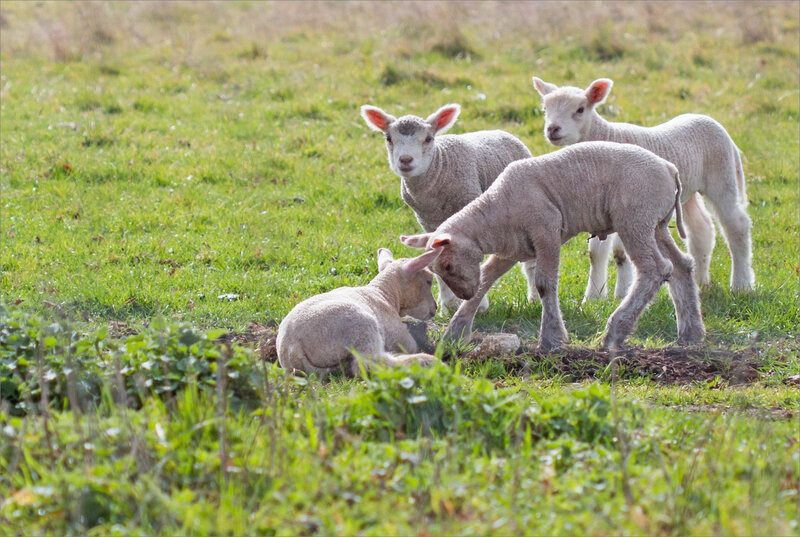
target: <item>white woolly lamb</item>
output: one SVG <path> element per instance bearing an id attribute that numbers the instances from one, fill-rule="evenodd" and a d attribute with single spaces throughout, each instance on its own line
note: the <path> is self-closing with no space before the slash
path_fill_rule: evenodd
<path id="1" fill-rule="evenodd" d="M 679 201 L 681 189 L 678 171 L 674 165 L 637 145 L 587 141 L 549 154 L 512 163 L 485 193 L 440 225 L 434 232 L 400 238 L 408 246 L 442 250 L 431 267 L 464 302 L 451 320 L 445 337 L 470 339 L 477 304 L 495 281 L 518 261 L 536 260 L 534 281 L 542 302 L 540 349 L 551 350 L 567 342 L 568 336 L 562 319 L 557 294 L 560 245 L 583 230 L 602 237 L 613 232 L 618 233 L 637 271 L 632 289 L 608 320 L 603 346 L 607 348 L 619 347 L 634 329 L 639 316 L 666 280 L 676 311 L 679 344 L 701 343 L 705 334 L 696 284 L 692 276 L 692 260 L 678 249 L 669 232 L 668 224 L 675 210 L 679 232 L 683 231 Z M 492 253 L 491 257 L 480 267 L 483 256 Z"/>
<path id="2" fill-rule="evenodd" d="M 431 231 L 487 189 L 508 164 L 516 160 L 531 157 L 531 153 L 521 141 L 509 133 L 500 130 L 480 131 L 456 135 L 443 135 L 455 122 L 460 112 L 459 104 L 447 104 L 425 119 L 410 114 L 397 118 L 376 107 L 368 105 L 361 106 L 361 116 L 371 129 L 384 133 L 390 167 L 401 179 L 401 197 L 412 209 L 424 231 Z M 439 302 L 443 309 L 456 309 L 460 302 L 439 278 Z M 532 282 L 533 265 L 522 267 L 528 282 L 528 298 L 533 301 L 536 296 Z M 484 312 L 488 307 L 488 300 L 484 299 L 479 309 Z"/>
<path id="3" fill-rule="evenodd" d="M 394 365 L 415 361 L 428 365 L 435 359 L 432 355 L 416 352 L 419 347 L 400 316 L 407 315 L 422 320 L 430 319 L 436 313 L 436 303 L 431 291 L 433 274 L 426 268 L 441 251 L 432 250 L 412 259 L 394 259 L 389 249 L 382 248 L 377 251 L 379 274 L 364 287 L 343 287 L 306 299 L 295 306 L 280 324 L 276 343 L 279 362 L 283 368 L 295 369 L 324 376 L 341 369 L 357 376 L 361 366 L 367 369 L 373 364 Z M 354 351 L 361 360 L 355 360 Z"/>
<path id="4" fill-rule="evenodd" d="M 695 276 L 699 285 L 708 285 L 710 277 L 709 269 L 715 238 L 714 225 L 700 195 L 705 195 L 713 208 L 731 253 L 732 263 L 730 286 L 733 291 L 753 289 L 754 283 L 750 233 L 751 221 L 746 211 L 747 201 L 740 152 L 725 129 L 715 120 L 705 115 L 685 114 L 653 127 L 643 127 L 631 124 L 608 122 L 597 113 L 596 107 L 605 100 L 613 84 L 611 79 L 597 79 L 585 90 L 574 87 L 558 87 L 533 76 L 533 85 L 542 97 L 545 111 L 545 136 L 552 145 L 561 146 L 583 141 L 609 141 L 639 145 L 675 164 L 680 172 L 683 191 L 681 201 L 687 229 L 687 247 L 696 264 Z M 624 249 L 616 238 L 611 241 L 600 241 L 595 238 L 589 242 L 591 269 L 584 301 L 605 296 L 609 250 L 613 248 L 618 275 L 615 297 L 623 298 L 633 276 Z"/>

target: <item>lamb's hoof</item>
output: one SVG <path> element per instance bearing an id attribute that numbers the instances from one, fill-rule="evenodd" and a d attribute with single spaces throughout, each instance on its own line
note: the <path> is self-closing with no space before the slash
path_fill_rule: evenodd
<path id="1" fill-rule="evenodd" d="M 610 351 L 614 351 L 622 347 L 625 338 L 612 337 L 608 335 L 604 338 L 601 346 L 601 350 Z"/>
<path id="2" fill-rule="evenodd" d="M 582 303 L 586 303 L 597 300 L 601 300 L 607 298 L 607 292 L 591 292 L 585 294 L 582 300 Z"/>
<path id="3" fill-rule="evenodd" d="M 677 340 L 677 344 L 681 346 L 693 346 L 702 344 L 705 339 L 705 331 L 703 327 L 698 327 L 691 329 L 685 330 L 680 333 Z"/>
<path id="4" fill-rule="evenodd" d="M 732 293 L 742 293 L 754 291 L 755 287 L 753 282 L 740 282 L 732 284 L 730 288 Z"/>
<path id="5" fill-rule="evenodd" d="M 445 340 L 469 342 L 471 340 L 472 322 L 465 322 L 454 318 L 451 321 L 443 337 Z"/>
<path id="6" fill-rule="evenodd" d="M 538 349 L 543 352 L 554 352 L 559 350 L 564 345 L 560 341 L 548 340 L 540 340 L 538 345 Z"/>
<path id="7" fill-rule="evenodd" d="M 569 339 L 568 334 L 561 334 L 563 335 L 554 337 L 545 335 L 541 336 L 538 346 L 539 350 L 546 352 L 553 352 L 561 349 L 564 345 L 568 343 Z"/>

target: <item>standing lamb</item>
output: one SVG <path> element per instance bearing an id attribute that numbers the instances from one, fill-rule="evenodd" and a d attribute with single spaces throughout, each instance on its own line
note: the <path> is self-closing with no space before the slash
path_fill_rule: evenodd
<path id="1" fill-rule="evenodd" d="M 396 118 L 376 107 L 368 105 L 361 106 L 361 116 L 370 128 L 384 133 L 390 167 L 401 179 L 401 195 L 406 204 L 412 208 L 419 223 L 425 231 L 431 231 L 486 190 L 510 162 L 531 157 L 531 153 L 523 143 L 511 134 L 500 130 L 482 131 L 456 135 L 440 135 L 453 126 L 460 112 L 459 104 L 447 104 L 425 119 L 412 115 Z M 439 302 L 443 310 L 455 310 L 461 303 L 438 277 L 439 285 Z M 537 295 L 532 284 L 533 265 L 526 265 L 522 267 L 528 281 L 528 298 L 533 301 Z M 486 298 L 480 305 L 480 311 L 487 311 L 489 304 Z"/>
<path id="2" fill-rule="evenodd" d="M 557 295 L 560 245 L 583 230 L 602 237 L 613 232 L 618 233 L 637 271 L 632 289 L 608 320 L 603 347 L 618 348 L 633 331 L 640 315 L 666 280 L 676 311 L 679 344 L 699 344 L 705 336 L 697 287 L 692 275 L 693 261 L 678 249 L 669 232 L 668 224 L 675 210 L 679 233 L 683 231 L 679 200 L 681 189 L 678 171 L 674 165 L 637 145 L 587 141 L 549 154 L 512 163 L 486 192 L 431 232 L 401 239 L 408 246 L 441 250 L 432 268 L 464 302 L 451 320 L 445 337 L 469 339 L 478 303 L 496 280 L 518 261 L 536 260 L 534 281 L 542 302 L 540 349 L 555 349 L 568 341 Z M 492 253 L 491 257 L 480 267 L 483 256 Z"/>
<path id="3" fill-rule="evenodd" d="M 710 278 L 709 268 L 715 239 L 714 225 L 700 195 L 705 195 L 713 208 L 731 252 L 732 262 L 730 286 L 733 291 L 748 290 L 754 287 L 750 233 L 751 221 L 746 211 L 747 201 L 740 152 L 722 125 L 706 115 L 684 114 L 658 126 L 644 127 L 631 124 L 608 122 L 597 113 L 596 107 L 607 98 L 613 83 L 610 79 L 597 79 L 585 90 L 574 87 L 558 87 L 533 76 L 533 85 L 542 97 L 545 111 L 545 136 L 552 145 L 561 146 L 583 141 L 608 141 L 640 145 L 676 165 L 681 177 L 683 191 L 681 201 L 687 229 L 688 249 L 696 263 L 697 284 L 708 285 Z M 603 242 L 594 237 L 589 244 L 591 268 L 584 301 L 606 296 L 606 284 L 609 249 L 613 248 L 619 273 L 615 293 L 616 298 L 623 298 L 632 278 L 630 264 L 618 239 Z"/>
<path id="4" fill-rule="evenodd" d="M 280 323 L 276 343 L 279 362 L 282 367 L 296 369 L 325 376 L 344 367 L 351 375 L 357 375 L 362 365 L 367 369 L 373 364 L 396 365 L 415 361 L 427 365 L 435 359 L 432 355 L 416 352 L 419 347 L 400 317 L 406 315 L 422 320 L 432 319 L 437 309 L 432 290 L 433 274 L 426 268 L 441 251 L 432 250 L 412 259 L 394 259 L 389 249 L 381 248 L 377 253 L 379 274 L 364 287 L 342 287 L 307 299 L 296 305 Z M 361 360 L 355 359 L 354 351 Z"/>

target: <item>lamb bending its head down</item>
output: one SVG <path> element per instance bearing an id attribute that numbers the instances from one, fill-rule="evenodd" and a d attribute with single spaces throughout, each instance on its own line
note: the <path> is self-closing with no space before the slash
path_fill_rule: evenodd
<path id="1" fill-rule="evenodd" d="M 307 299 L 296 305 L 280 324 L 276 341 L 279 361 L 282 367 L 323 375 L 342 369 L 353 375 L 357 375 L 362 365 L 367 369 L 374 364 L 395 365 L 415 361 L 428 365 L 435 358 L 431 355 L 417 352 L 418 346 L 401 317 L 406 315 L 422 320 L 430 319 L 436 313 L 436 303 L 431 291 L 433 275 L 426 267 L 439 255 L 440 250 L 432 250 L 412 259 L 394 259 L 389 249 L 381 248 L 377 253 L 379 274 L 364 287 L 342 287 Z M 354 356 L 354 352 L 361 358 L 361 364 Z"/>
<path id="2" fill-rule="evenodd" d="M 544 135 L 549 142 L 557 146 L 596 140 L 636 144 L 677 165 L 683 188 L 681 203 L 686 222 L 688 250 L 696 262 L 696 277 L 699 285 L 708 285 L 710 278 L 709 268 L 715 239 L 714 225 L 700 195 L 704 194 L 714 209 L 731 252 L 732 264 L 730 286 L 733 291 L 752 289 L 754 284 L 750 235 L 751 221 L 746 211 L 747 201 L 740 152 L 722 125 L 706 115 L 685 114 L 652 128 L 624 123 L 608 122 L 597 113 L 597 106 L 607 98 L 613 84 L 609 78 L 596 79 L 586 90 L 570 86 L 558 87 L 533 76 L 533 85 L 542 97 L 545 113 Z M 613 247 L 618 273 L 615 297 L 623 298 L 632 278 L 631 265 L 618 239 L 607 242 L 592 239 L 589 244 L 591 266 L 585 301 L 605 296 L 609 250 Z"/>
<path id="3" fill-rule="evenodd" d="M 460 112 L 459 104 L 447 104 L 425 119 L 410 114 L 397 118 L 374 106 L 367 105 L 361 106 L 361 115 L 369 128 L 384 133 L 390 167 L 401 179 L 401 196 L 412 209 L 424 231 L 431 231 L 486 190 L 510 162 L 532 156 L 530 152 L 522 142 L 512 135 L 501 130 L 481 131 L 456 135 L 443 135 L 455 122 Z M 439 279 L 440 303 L 444 308 L 456 309 L 460 302 Z M 529 284 L 529 299 L 535 297 L 534 287 Z M 483 300 L 480 310 L 488 309 L 488 301 Z M 525 266 L 525 274 L 532 274 L 533 267 Z"/>
<path id="4" fill-rule="evenodd" d="M 512 163 L 485 193 L 440 225 L 434 232 L 401 238 L 405 245 L 441 252 L 431 267 L 464 302 L 451 320 L 446 336 L 451 338 L 470 337 L 476 305 L 496 280 L 518 261 L 536 260 L 534 280 L 542 302 L 540 347 L 548 351 L 565 343 L 569 340 L 562 319 L 557 295 L 559 256 L 562 244 L 583 230 L 602 237 L 613 232 L 618 233 L 636 268 L 637 276 L 632 289 L 609 319 L 603 345 L 608 348 L 619 347 L 634 329 L 639 316 L 666 280 L 676 310 L 679 344 L 701 343 L 705 333 L 696 284 L 692 277 L 692 261 L 677 248 L 668 230 L 669 219 L 676 210 L 678 226 L 682 232 L 679 199 L 681 189 L 677 170 L 674 165 L 638 146 L 605 142 L 579 143 L 552 153 Z M 492 253 L 491 257 L 480 267 L 483 256 Z"/>

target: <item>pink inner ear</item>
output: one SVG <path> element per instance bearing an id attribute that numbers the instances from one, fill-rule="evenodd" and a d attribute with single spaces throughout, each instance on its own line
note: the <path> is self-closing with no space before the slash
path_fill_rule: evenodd
<path id="1" fill-rule="evenodd" d="M 450 239 L 448 238 L 437 238 L 431 243 L 430 247 L 433 248 L 437 248 L 450 244 Z"/>
<path id="2" fill-rule="evenodd" d="M 400 238 L 401 241 L 404 245 L 415 248 L 425 248 L 427 241 L 428 237 L 427 235 L 423 235 L 405 236 L 401 235 Z"/>
<path id="3" fill-rule="evenodd" d="M 436 129 L 437 131 L 445 127 L 452 119 L 456 112 L 455 108 L 447 108 L 438 116 L 436 124 Z"/>
<path id="4" fill-rule="evenodd" d="M 377 111 L 373 110 L 367 110 L 365 113 L 371 122 L 378 128 L 384 131 L 387 127 L 387 123 L 386 119 L 382 114 Z"/>
<path id="5" fill-rule="evenodd" d="M 598 102 L 602 101 L 606 94 L 609 87 L 609 83 L 604 81 L 595 83 L 591 88 L 589 94 L 589 98 L 590 102 Z"/>

